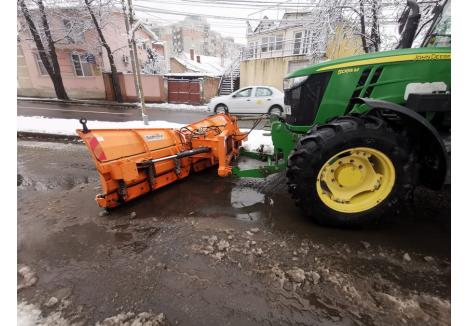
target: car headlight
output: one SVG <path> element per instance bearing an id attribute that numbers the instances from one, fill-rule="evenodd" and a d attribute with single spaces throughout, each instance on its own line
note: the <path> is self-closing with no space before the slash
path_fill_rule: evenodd
<path id="1" fill-rule="evenodd" d="M 298 85 L 307 79 L 310 76 L 299 76 L 301 77 L 297 77 L 285 79 L 283 81 L 283 89 L 286 90 L 294 87 Z"/>

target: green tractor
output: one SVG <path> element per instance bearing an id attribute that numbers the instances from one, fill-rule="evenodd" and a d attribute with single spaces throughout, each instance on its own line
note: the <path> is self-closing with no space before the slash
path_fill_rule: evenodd
<path id="1" fill-rule="evenodd" d="M 268 165 L 249 170 L 233 169 L 234 174 L 241 177 L 263 177 L 286 169 L 289 191 L 298 206 L 315 221 L 324 225 L 346 227 L 375 222 L 396 210 L 399 201 L 408 198 L 415 187 L 420 185 L 435 189 L 441 189 L 449 178 L 450 158 L 450 107 L 451 63 L 450 36 L 450 2 L 446 1 L 442 6 L 436 7 L 433 21 L 420 48 L 411 48 L 420 18 L 418 4 L 410 0 L 400 22 L 401 40 L 397 50 L 360 55 L 323 62 L 295 71 L 284 78 L 285 108 L 285 117 L 271 116 L 271 134 L 274 147 L 274 154 L 243 152 L 246 156 L 268 159 Z"/>

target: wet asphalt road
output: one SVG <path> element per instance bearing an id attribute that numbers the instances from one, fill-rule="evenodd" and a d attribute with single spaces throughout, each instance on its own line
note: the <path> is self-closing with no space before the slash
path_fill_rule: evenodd
<path id="1" fill-rule="evenodd" d="M 77 119 L 85 117 L 89 120 L 110 121 L 117 122 L 141 120 L 141 113 L 138 109 L 129 107 L 102 106 L 94 105 L 70 104 L 41 102 L 25 101 L 17 100 L 17 116 L 42 116 L 50 118 Z M 152 108 L 147 110 L 150 120 L 160 120 L 181 123 L 190 123 L 204 118 L 210 114 L 207 112 L 193 112 L 168 110 Z"/>
<path id="2" fill-rule="evenodd" d="M 217 178 L 215 169 L 199 173 L 113 210 L 109 216 L 100 217 L 94 198 L 100 187 L 93 163 L 84 145 L 18 140 L 18 264 L 29 266 L 37 274 L 38 282 L 18 292 L 18 301 L 35 304 L 45 315 L 57 313 L 67 320 L 88 325 L 123 312 L 163 312 L 171 324 L 194 325 L 448 325 L 450 316 L 450 189 L 440 193 L 417 190 L 413 204 L 402 205 L 400 215 L 383 225 L 361 230 L 340 230 L 320 227 L 305 219 L 289 198 L 282 173 L 263 180 L 226 178 Z M 52 308 L 43 306 L 53 295 L 61 302 Z M 291 274 L 295 267 L 307 272 L 306 276 Z M 221 249 L 221 240 L 228 242 L 228 249 Z M 405 252 L 411 257 L 408 262 L 402 258 Z M 136 219 L 129 219 L 132 212 L 136 212 Z"/>
<path id="3" fill-rule="evenodd" d="M 118 122 L 133 121 L 137 121 L 141 120 L 141 113 L 137 108 L 96 105 L 71 104 L 27 101 L 21 100 L 17 100 L 17 116 L 41 116 L 49 118 L 74 119 L 79 119 L 83 117 L 90 121 L 92 120 Z M 147 112 L 150 121 L 158 120 L 178 123 L 183 124 L 189 124 L 202 119 L 213 113 L 207 112 L 196 112 L 159 108 L 148 108 Z M 238 121 L 238 125 L 242 128 L 252 128 L 255 119 L 259 116 L 253 115 L 247 116 L 243 114 L 241 119 L 247 119 Z M 258 125 L 256 129 L 260 129 L 269 123 L 267 118 Z"/>

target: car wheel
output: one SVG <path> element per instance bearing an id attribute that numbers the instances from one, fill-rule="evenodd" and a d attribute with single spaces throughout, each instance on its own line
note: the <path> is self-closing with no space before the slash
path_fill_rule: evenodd
<path id="1" fill-rule="evenodd" d="M 269 114 L 272 115 L 278 115 L 278 116 L 282 114 L 283 110 L 280 106 L 276 105 L 277 106 L 272 106 L 269 110 Z"/>
<path id="2" fill-rule="evenodd" d="M 215 108 L 215 114 L 220 113 L 225 112 L 223 113 L 228 113 L 228 107 L 226 105 L 222 104 L 218 104 Z"/>

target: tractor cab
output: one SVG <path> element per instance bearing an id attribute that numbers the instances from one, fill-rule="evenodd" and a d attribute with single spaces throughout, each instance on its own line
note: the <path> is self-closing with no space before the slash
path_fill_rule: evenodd
<path id="1" fill-rule="evenodd" d="M 451 1 L 447 0 L 442 6 L 438 6 L 434 8 L 434 19 L 432 24 L 427 32 L 425 37 L 422 43 L 422 47 L 451 47 Z"/>

